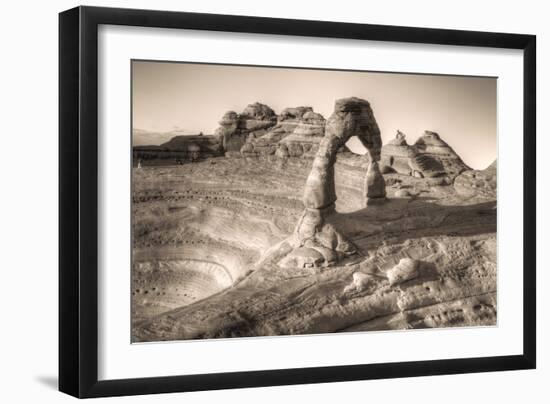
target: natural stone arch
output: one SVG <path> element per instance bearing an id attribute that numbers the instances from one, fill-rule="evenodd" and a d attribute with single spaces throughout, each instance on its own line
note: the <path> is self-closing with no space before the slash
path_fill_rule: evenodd
<path id="1" fill-rule="evenodd" d="M 382 186 L 383 178 L 379 172 L 378 165 L 382 144 L 380 131 L 369 103 L 365 100 L 354 97 L 337 100 L 335 104 L 335 110 L 328 120 L 325 129 L 325 134 L 319 145 L 319 149 L 314 159 L 311 171 L 306 181 L 303 200 L 306 209 L 332 209 L 337 198 L 336 194 L 334 177 L 334 167 L 337 156 L 337 152 L 351 137 L 356 136 L 367 150 L 367 156 L 369 160 L 369 172 L 375 176 L 374 181 L 379 188 L 374 190 L 371 183 L 365 183 L 365 198 L 385 198 L 385 186 Z"/>
<path id="2" fill-rule="evenodd" d="M 304 190 L 303 202 L 305 208 L 292 236 L 287 240 L 283 247 L 289 252 L 280 262 L 281 267 L 327 266 L 336 263 L 344 257 L 356 253 L 355 247 L 326 220 L 335 211 L 336 193 L 334 168 L 338 151 L 351 137 L 356 136 L 367 150 L 369 165 L 365 176 L 364 189 L 365 205 L 375 201 L 385 200 L 385 181 L 378 167 L 382 143 L 379 129 L 369 103 L 362 99 L 352 97 L 336 100 L 334 113 L 328 119 L 325 129 L 325 133 L 313 162 Z"/>

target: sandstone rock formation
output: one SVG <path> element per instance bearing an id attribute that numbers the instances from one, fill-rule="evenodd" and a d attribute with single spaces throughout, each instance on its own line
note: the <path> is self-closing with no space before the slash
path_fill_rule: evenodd
<path id="1" fill-rule="evenodd" d="M 412 169 L 421 172 L 424 177 L 433 177 L 442 175 L 446 175 L 453 178 L 469 168 L 449 145 L 444 141 L 440 137 L 437 133 L 429 131 L 425 131 L 423 135 L 416 141 L 414 146 L 417 153 L 411 162 Z"/>
<path id="2" fill-rule="evenodd" d="M 355 254 L 357 249 L 343 236 L 336 230 L 334 226 L 320 218 L 322 213 L 315 211 L 310 211 L 306 210 L 301 217 L 297 226 L 295 235 L 291 236 L 285 243 L 284 249 L 290 247 L 291 251 L 279 262 L 279 266 L 283 268 L 305 268 L 325 266 L 330 266 L 340 261 L 347 256 Z"/>
<path id="3" fill-rule="evenodd" d="M 380 163 L 382 172 L 386 173 L 391 172 L 396 172 L 402 174 L 411 175 L 411 168 L 409 162 L 412 155 L 414 155 L 414 150 L 408 145 L 404 134 L 398 130 L 394 139 L 382 147 L 381 152 L 381 159 Z"/>
<path id="4" fill-rule="evenodd" d="M 325 132 L 326 120 L 321 114 L 314 112 L 312 107 L 302 106 L 286 108 L 277 116 L 269 106 L 257 102 L 247 106 L 240 115 L 234 111 L 227 111 L 219 122 L 219 126 L 213 137 L 220 145 L 220 150 L 228 155 L 239 153 L 245 157 L 268 156 L 273 155 L 281 159 L 292 157 L 303 157 L 314 158 Z M 349 149 L 343 143 L 338 151 L 345 151 Z"/>
<path id="5" fill-rule="evenodd" d="M 290 157 L 299 157 L 304 156 L 314 157 L 319 147 L 320 142 L 324 135 L 326 121 L 322 115 L 308 110 L 302 117 L 300 123 L 294 128 L 293 132 L 283 138 L 280 143 L 281 146 L 286 146 Z"/>
<path id="6" fill-rule="evenodd" d="M 416 329 L 430 327 L 493 326 L 497 324 L 497 214 L 495 198 L 462 196 L 452 187 L 434 187 L 427 185 L 430 180 L 392 174 L 386 176 L 388 194 L 401 190 L 416 194 L 417 198 L 391 198 L 382 206 L 362 209 L 364 178 L 368 165 L 367 157 L 354 155 L 365 160 L 365 165 L 342 164 L 343 152 L 336 157 L 337 214 L 326 216 L 324 230 L 315 232 L 313 239 L 292 255 L 295 262 L 303 262 L 306 268 L 292 265 L 283 269 L 277 264 L 294 250 L 288 241 L 305 211 L 300 198 L 312 164 L 289 164 L 280 170 L 267 159 L 218 158 L 180 166 L 156 167 L 133 171 L 132 271 L 132 342 L 141 342 L 345 332 Z M 418 277 L 390 286 L 389 276 L 403 257 L 418 260 Z M 342 234 L 357 253 L 327 269 L 319 258 L 331 254 L 346 257 Z M 263 260 L 266 250 L 281 243 L 286 244 L 279 255 Z M 340 252 L 328 247 L 332 244 L 340 247 Z M 342 293 L 353 282 L 355 286 Z"/>
<path id="7" fill-rule="evenodd" d="M 318 151 L 314 160 L 310 174 L 306 182 L 303 201 L 306 209 L 330 210 L 334 208 L 336 196 L 334 177 L 334 167 L 337 152 L 352 136 L 356 136 L 367 149 L 370 163 L 369 171 L 372 170 L 373 176 L 378 178 L 369 180 L 372 182 L 383 182 L 383 178 L 375 167 L 380 158 L 381 141 L 380 132 L 369 103 L 364 100 L 353 97 L 336 101 L 335 110 L 326 124 L 325 135 L 321 141 Z"/>
<path id="8" fill-rule="evenodd" d="M 496 160 L 484 170 L 471 170 L 465 171 L 455 178 L 454 185 L 455 190 L 460 194 L 467 196 L 472 196 L 477 195 L 485 197 L 496 198 L 497 188 L 497 162 Z"/>
<path id="9" fill-rule="evenodd" d="M 240 115 L 233 111 L 227 111 L 219 122 L 220 127 L 216 131 L 216 135 L 222 139 L 223 148 L 225 152 L 231 152 L 240 151 L 248 137 L 259 137 L 268 132 L 266 131 L 277 123 L 277 117 L 273 110 L 266 105 L 257 102 L 247 106 Z"/>
<path id="10" fill-rule="evenodd" d="M 400 174 L 410 175 L 419 178 L 429 178 L 446 176 L 453 179 L 462 172 L 469 169 L 469 168 L 449 145 L 435 132 L 427 131 L 416 141 L 414 145 L 408 145 L 402 132 L 397 131 L 396 137 L 387 144 L 382 147 L 381 158 L 381 169 L 383 173 L 396 172 Z"/>
<path id="11" fill-rule="evenodd" d="M 369 204 L 384 201 L 386 194 L 386 186 L 384 178 L 381 173 L 379 169 L 378 162 L 372 161 L 368 168 L 367 174 L 365 178 L 365 184 L 364 188 L 365 198 L 366 204 Z"/>
<path id="12" fill-rule="evenodd" d="M 249 136 L 241 149 L 241 153 L 246 156 L 271 155 L 275 155 L 282 158 L 291 157 L 300 157 L 303 155 L 313 157 L 317 151 L 319 143 L 324 134 L 325 119 L 321 114 L 315 113 L 311 107 L 301 106 L 300 107 L 288 108 L 284 109 L 278 117 L 276 125 L 270 128 L 268 132 L 260 136 Z"/>
<path id="13" fill-rule="evenodd" d="M 378 168 L 378 162 L 380 158 L 381 141 L 380 132 L 369 103 L 361 99 L 353 97 L 336 100 L 334 112 L 327 122 L 324 136 L 321 141 L 310 172 L 305 184 L 303 201 L 305 209 L 296 227 L 293 235 L 286 241 L 292 250 L 280 263 L 281 267 L 327 266 L 339 261 L 346 256 L 356 253 L 355 247 L 329 223 L 329 217 L 335 212 L 336 192 L 334 167 L 338 150 L 353 136 L 357 136 L 360 141 L 367 149 L 367 157 L 370 162 L 365 181 L 365 194 L 366 201 L 385 199 L 385 181 Z"/>

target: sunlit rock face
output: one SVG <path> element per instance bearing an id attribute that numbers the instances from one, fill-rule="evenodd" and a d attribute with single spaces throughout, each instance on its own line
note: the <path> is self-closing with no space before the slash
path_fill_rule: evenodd
<path id="1" fill-rule="evenodd" d="M 317 151 L 319 143 L 324 134 L 325 119 L 321 114 L 315 113 L 311 107 L 303 106 L 298 107 L 288 108 L 283 110 L 277 119 L 277 124 L 271 128 L 264 134 L 255 133 L 248 137 L 240 151 L 243 156 L 256 156 L 275 155 L 282 158 L 291 157 L 313 157 Z"/>
<path id="2" fill-rule="evenodd" d="M 440 137 L 437 133 L 429 131 L 425 131 L 423 135 L 416 141 L 414 146 L 417 152 L 416 156 L 412 161 L 413 168 L 421 172 L 426 177 L 433 177 L 441 175 L 446 175 L 453 178 L 469 168 L 452 148 L 444 141 Z"/>
<path id="3" fill-rule="evenodd" d="M 319 148 L 319 144 L 324 135 L 326 121 L 322 115 L 314 112 L 312 109 L 308 109 L 301 117 L 298 123 L 292 132 L 286 136 L 284 136 L 279 144 L 282 147 L 287 149 L 290 157 L 313 157 Z"/>
<path id="4" fill-rule="evenodd" d="M 380 164 L 382 172 L 386 173 L 395 172 L 400 174 L 411 175 L 411 170 L 410 159 L 415 153 L 413 148 L 406 142 L 405 135 L 401 131 L 397 131 L 396 137 L 383 146 L 381 150 L 381 159 Z"/>
<path id="5" fill-rule="evenodd" d="M 216 131 L 216 135 L 222 139 L 223 149 L 227 152 L 239 152 L 248 137 L 258 137 L 264 135 L 268 129 L 274 126 L 277 122 L 277 117 L 274 111 L 266 105 L 256 102 L 247 106 L 240 115 L 233 111 L 227 111 L 219 122 L 219 127 Z"/>
<path id="6" fill-rule="evenodd" d="M 384 180 L 377 167 L 371 168 L 380 159 L 381 145 L 380 131 L 373 114 L 370 105 L 367 101 L 353 97 L 335 101 L 335 110 L 327 122 L 324 136 L 321 142 L 309 176 L 306 182 L 303 201 L 306 208 L 323 209 L 329 208 L 335 204 L 336 198 L 334 175 L 334 168 L 337 152 L 352 136 L 356 136 L 367 149 L 367 157 L 371 163 L 370 168 L 372 173 L 369 183 L 381 188 Z M 373 191 L 373 195 L 378 194 L 382 196 L 382 189 L 378 192 Z"/>
<path id="7" fill-rule="evenodd" d="M 420 178 L 446 177 L 451 180 L 461 173 L 469 168 L 449 145 L 435 132 L 427 131 L 416 141 L 414 145 L 408 145 L 406 141 L 405 136 L 402 132 L 398 131 L 395 138 L 382 147 L 381 169 L 383 173 L 388 173 L 395 172 L 400 174 L 409 175 Z"/>

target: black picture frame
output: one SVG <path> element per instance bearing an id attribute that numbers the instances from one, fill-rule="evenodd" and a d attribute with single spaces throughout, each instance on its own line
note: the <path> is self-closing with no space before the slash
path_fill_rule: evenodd
<path id="1" fill-rule="evenodd" d="M 111 8 L 77 7 L 59 14 L 59 296 L 59 390 L 79 398 L 283 385 L 497 371 L 535 368 L 536 364 L 536 187 L 536 124 L 536 37 L 532 35 L 463 31 L 286 19 Z M 395 42 L 519 49 L 523 51 L 524 68 L 523 85 L 523 170 L 524 176 L 523 199 L 524 206 L 523 251 L 523 355 L 473 358 L 256 371 L 98 381 L 98 77 L 98 28 L 100 24 L 169 28 L 383 41 Z"/>

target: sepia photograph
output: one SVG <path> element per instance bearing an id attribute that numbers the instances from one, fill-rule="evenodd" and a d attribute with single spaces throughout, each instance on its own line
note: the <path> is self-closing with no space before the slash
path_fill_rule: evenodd
<path id="1" fill-rule="evenodd" d="M 497 77 L 486 77 L 194 63 L 175 61 L 131 60 L 132 167 L 132 204 L 131 337 L 132 343 L 243 337 L 262 337 L 378 331 L 393 332 L 405 330 L 497 326 Z"/>

